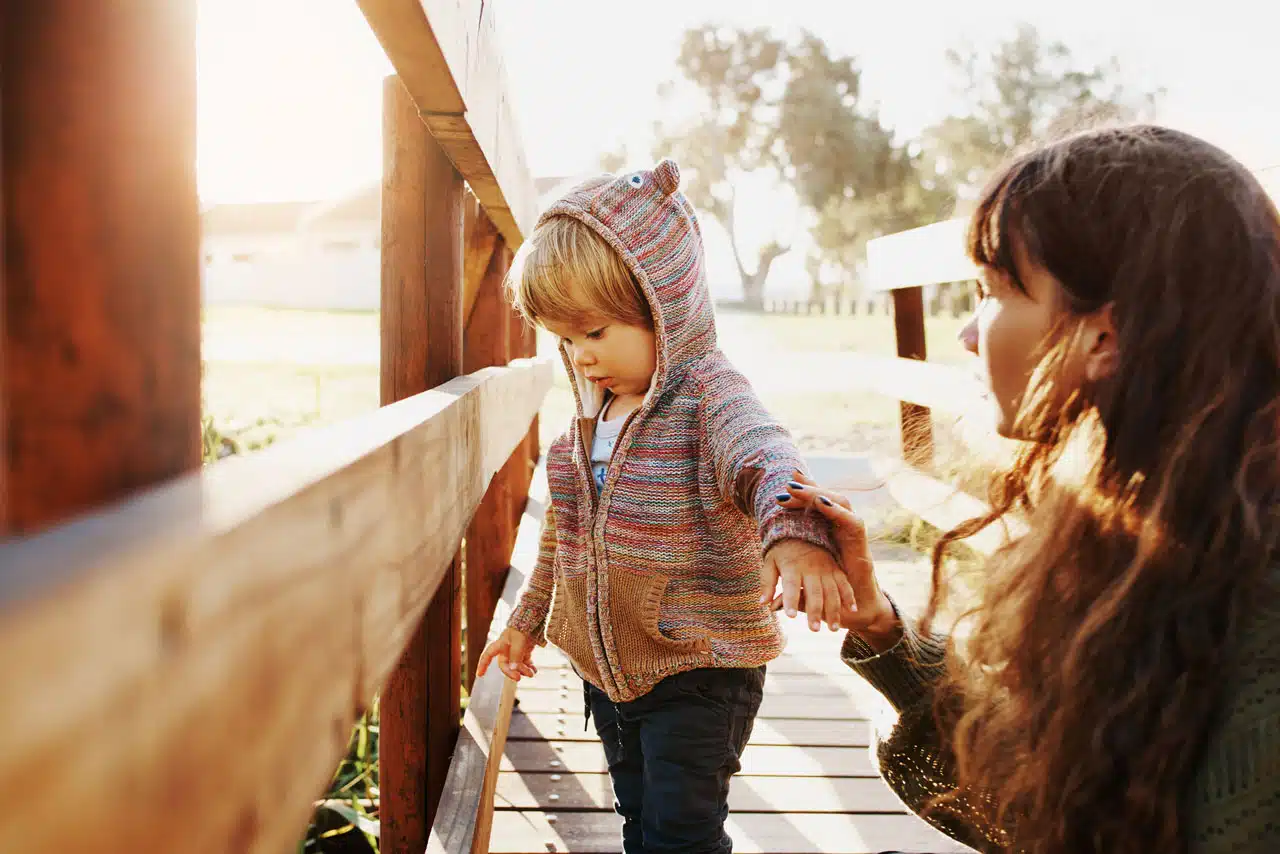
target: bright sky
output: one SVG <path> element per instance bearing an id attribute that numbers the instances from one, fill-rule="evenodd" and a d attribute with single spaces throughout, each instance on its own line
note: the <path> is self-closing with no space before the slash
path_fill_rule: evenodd
<path id="1" fill-rule="evenodd" d="M 878 102 L 884 119 L 906 136 L 945 114 L 954 102 L 943 59 L 944 50 L 967 40 L 980 46 L 1009 35 L 1019 19 L 1035 24 L 1045 36 L 1065 41 L 1085 60 L 1118 55 L 1134 83 L 1168 89 L 1160 120 L 1207 137 L 1256 167 L 1280 163 L 1280 90 L 1274 70 L 1275 43 L 1280 35 L 1280 3 L 1269 8 L 1252 0 L 1075 0 L 1049 3 L 1024 0 L 909 0 L 645 0 L 487 0 L 497 4 L 507 73 L 524 144 L 535 176 L 573 174 L 594 169 L 600 153 L 626 145 L 642 166 L 650 152 L 649 131 L 658 110 L 657 85 L 675 74 L 674 61 L 683 30 L 707 21 L 788 31 L 806 27 L 823 37 L 834 50 L 859 57 L 865 94 Z M 353 0 L 199 0 L 199 182 L 204 202 L 327 198 L 378 180 L 381 156 L 380 81 L 391 70 Z M 743 206 L 768 210 L 768 216 L 746 216 L 744 242 L 749 243 L 789 220 L 786 201 L 761 182 Z M 713 275 L 728 264 L 722 239 L 708 235 Z M 779 261 L 784 274 L 803 270 L 800 251 Z"/>

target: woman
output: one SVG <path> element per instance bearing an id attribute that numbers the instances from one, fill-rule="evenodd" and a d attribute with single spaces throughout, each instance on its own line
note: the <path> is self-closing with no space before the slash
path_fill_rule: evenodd
<path id="1" fill-rule="evenodd" d="M 978 848 L 1051 854 L 1280 851 L 1280 626 L 1277 491 L 1280 486 L 1280 215 L 1255 178 L 1224 152 L 1178 131 L 1148 126 L 1092 131 L 1033 151 L 1010 165 L 987 188 L 970 223 L 968 252 L 982 271 L 982 303 L 961 337 L 984 366 L 1002 435 L 1028 440 L 1011 470 L 993 485 L 991 515 L 950 533 L 935 551 L 930 603 L 919 623 L 899 614 L 876 584 L 861 526 L 839 495 L 809 484 L 778 498 L 790 509 L 817 509 L 836 523 L 859 608 L 841 618 L 848 631 L 841 655 L 898 709 L 899 721 L 876 745 L 881 771 L 904 802 L 950 835 Z M 1029 529 L 990 559 L 976 600 L 949 634 L 930 630 L 949 589 L 943 571 L 946 546 L 1017 510 Z"/>

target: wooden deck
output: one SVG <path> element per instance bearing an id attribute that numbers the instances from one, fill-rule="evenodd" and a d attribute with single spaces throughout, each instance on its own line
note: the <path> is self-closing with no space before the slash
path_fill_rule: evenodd
<path id="1" fill-rule="evenodd" d="M 785 654 L 769 666 L 765 700 L 731 792 L 730 832 L 738 852 L 861 854 L 891 850 L 910 852 L 968 852 L 907 812 L 875 772 L 868 748 L 872 716 L 890 713 L 881 698 L 839 660 L 840 633 L 811 633 L 804 622 L 782 619 L 790 640 Z M 549 647 L 537 651 L 538 677 L 521 681 L 498 781 L 490 851 L 506 854 L 620 851 L 620 819 L 612 812 L 612 794 L 603 752 L 593 727 L 585 728 L 581 682 L 558 651 Z M 896 597 L 913 607 L 921 597 L 928 567 L 916 554 L 886 543 L 877 548 L 877 569 Z M 843 472 L 829 463 L 814 468 L 834 482 L 853 483 L 873 476 L 863 462 L 849 459 Z M 883 492 L 862 490 L 855 497 L 865 508 L 887 498 Z"/>
<path id="2" fill-rule="evenodd" d="M 838 634 L 811 634 L 801 622 L 786 621 L 791 639 L 786 654 L 770 666 L 765 700 L 739 775 L 731 786 L 731 833 L 739 852 L 822 852 L 858 854 L 888 850 L 943 852 L 969 850 L 948 840 L 906 811 L 876 774 L 869 755 L 870 718 L 880 701 L 838 659 Z M 585 731 L 581 683 L 557 650 L 540 650 L 538 677 L 521 683 L 498 783 L 491 852 L 619 852 L 619 820 L 612 810 L 612 795 L 604 757 L 593 727 Z"/>

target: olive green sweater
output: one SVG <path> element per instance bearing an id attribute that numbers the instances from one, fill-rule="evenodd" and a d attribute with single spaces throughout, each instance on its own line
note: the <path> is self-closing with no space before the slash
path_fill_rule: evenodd
<path id="1" fill-rule="evenodd" d="M 1259 607 L 1242 628 L 1238 650 L 1224 676 L 1227 681 L 1223 707 L 1200 764 L 1183 796 L 1189 854 L 1280 853 L 1280 606 Z M 899 714 L 889 730 L 877 733 L 874 751 L 883 777 L 908 808 L 918 813 L 933 796 L 955 790 L 953 758 L 941 750 L 932 700 L 936 683 L 943 673 L 947 644 L 945 638 L 928 638 L 918 633 L 909 621 L 904 620 L 904 636 L 894 647 L 879 655 L 858 637 L 849 632 L 842 648 L 842 659 L 879 691 Z M 973 820 L 949 816 L 925 817 L 950 836 L 981 851 L 1000 851 L 999 834 Z"/>

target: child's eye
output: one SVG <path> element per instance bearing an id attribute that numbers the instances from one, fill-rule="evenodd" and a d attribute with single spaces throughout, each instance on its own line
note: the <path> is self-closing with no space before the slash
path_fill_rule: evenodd
<path id="1" fill-rule="evenodd" d="M 586 334 L 586 338 L 590 340 L 598 340 L 603 337 L 606 328 L 601 328 L 596 330 L 591 331 Z"/>

